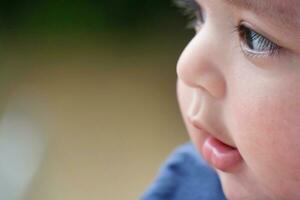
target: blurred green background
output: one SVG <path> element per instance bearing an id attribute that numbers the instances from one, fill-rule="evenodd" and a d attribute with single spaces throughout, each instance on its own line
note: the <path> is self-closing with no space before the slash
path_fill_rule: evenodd
<path id="1" fill-rule="evenodd" d="M 173 26 L 178 24 L 178 21 L 182 21 L 174 7 L 172 2 L 168 1 L 150 0 L 139 1 L 137 0 L 117 0 L 113 1 L 79 0 L 34 0 L 30 1 L 12 0 L 3 0 L 1 3 L 1 29 L 12 32 L 33 33 L 51 34 L 56 33 L 60 34 L 64 33 L 89 32 L 97 33 L 108 32 L 130 32 L 141 31 L 163 25 L 166 26 Z"/>
<path id="2" fill-rule="evenodd" d="M 193 32 L 185 28 L 185 20 L 171 1 L 151 0 L 116 0 L 112 1 L 80 0 L 34 0 L 30 1 L 12 0 L 1 1 L 0 12 L 0 53 L 1 60 L 0 75 L 1 87 L 0 158 L 0 199 L 13 200 L 94 200 L 98 199 L 125 200 L 138 199 L 154 179 L 161 164 L 175 147 L 188 140 L 177 105 L 176 94 L 176 62 L 183 48 L 192 36 Z"/>

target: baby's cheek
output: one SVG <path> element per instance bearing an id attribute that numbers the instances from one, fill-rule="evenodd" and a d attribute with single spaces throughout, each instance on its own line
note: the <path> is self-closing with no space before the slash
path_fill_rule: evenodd
<path id="1" fill-rule="evenodd" d="M 241 146 L 242 149 L 247 147 L 253 149 L 254 147 L 258 148 L 253 150 L 261 152 L 261 156 L 265 156 L 268 158 L 272 157 L 277 158 L 278 153 L 282 154 L 283 150 L 287 150 L 292 154 L 291 147 L 299 149 L 300 143 L 300 99 L 296 100 L 296 99 L 293 100 L 280 97 L 280 95 L 275 95 L 272 97 L 257 97 L 253 96 L 239 99 L 239 102 L 234 103 L 233 112 L 233 122 L 235 130 L 233 134 L 238 143 L 245 144 L 245 147 Z"/>
<path id="2" fill-rule="evenodd" d="M 268 109 L 266 106 L 271 106 L 266 103 L 268 101 L 257 101 L 251 100 L 247 98 L 240 98 L 238 102 L 234 103 L 232 109 L 232 134 L 237 146 L 246 160 L 252 161 L 254 155 L 261 157 L 265 157 L 268 151 L 268 147 L 275 135 L 274 131 L 278 132 L 277 131 L 274 126 L 274 122 L 279 120 L 276 111 Z"/>
<path id="3" fill-rule="evenodd" d="M 298 159 L 300 150 L 300 98 L 291 99 L 283 94 L 270 93 L 265 95 L 244 95 L 236 101 L 231 104 L 231 117 L 227 117 L 231 119 L 231 132 L 236 144 L 245 160 L 247 166 L 253 173 L 254 177 L 258 179 L 262 183 L 271 190 L 276 190 L 282 187 L 279 183 L 286 180 L 295 178 L 295 180 L 300 179 L 300 159 Z"/>

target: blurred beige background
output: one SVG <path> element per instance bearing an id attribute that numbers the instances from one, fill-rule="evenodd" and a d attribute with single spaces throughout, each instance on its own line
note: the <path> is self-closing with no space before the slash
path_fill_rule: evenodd
<path id="1" fill-rule="evenodd" d="M 37 159 L 37 167 L 34 171 L 24 194 L 28 200 L 127 200 L 138 199 L 154 179 L 162 163 L 175 147 L 188 140 L 177 105 L 176 94 L 176 72 L 175 68 L 177 59 L 187 39 L 171 31 L 163 34 L 147 36 L 125 40 L 116 36 L 82 36 L 74 38 L 40 39 L 36 38 L 15 40 L 8 45 L 12 48 L 5 52 L 4 61 L 7 65 L 11 65 L 23 70 L 17 75 L 11 75 L 17 80 L 9 101 L 10 107 L 6 112 L 17 110 L 26 120 L 30 119 L 32 126 L 38 126 L 38 135 L 42 136 L 39 149 L 40 153 L 32 152 L 33 157 Z M 24 158 L 24 167 L 28 164 Z"/>

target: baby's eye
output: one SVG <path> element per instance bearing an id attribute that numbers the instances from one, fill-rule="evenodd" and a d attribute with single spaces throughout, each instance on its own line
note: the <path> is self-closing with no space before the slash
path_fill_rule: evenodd
<path id="1" fill-rule="evenodd" d="M 240 35 L 242 51 L 247 55 L 258 56 L 270 56 L 278 53 L 281 48 L 281 47 L 268 39 L 267 38 L 244 25 L 240 25 L 239 24 L 238 29 Z"/>
<path id="2" fill-rule="evenodd" d="M 196 28 L 196 29 L 203 24 L 205 20 L 201 6 L 194 0 L 174 0 L 175 4 L 180 8 L 183 10 L 183 14 L 187 16 L 189 20 L 189 22 L 188 27 L 191 28 Z"/>

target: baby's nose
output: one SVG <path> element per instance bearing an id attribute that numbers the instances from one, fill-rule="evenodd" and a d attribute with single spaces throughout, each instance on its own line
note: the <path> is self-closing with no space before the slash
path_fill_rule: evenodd
<path id="1" fill-rule="evenodd" d="M 221 98 L 225 95 L 226 91 L 226 84 L 224 76 L 221 69 L 222 66 L 216 63 L 220 63 L 216 47 L 210 43 L 211 37 L 202 33 L 195 36 L 185 49 L 179 59 L 177 65 L 177 72 L 178 78 L 182 80 L 186 84 L 192 87 L 201 89 L 208 93 L 212 96 L 216 98 Z"/>

